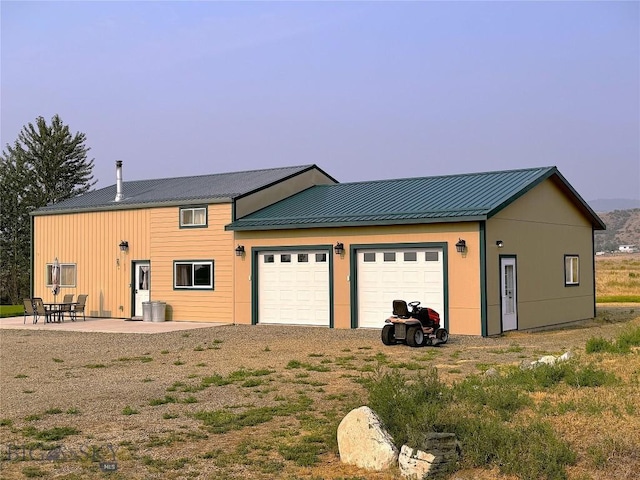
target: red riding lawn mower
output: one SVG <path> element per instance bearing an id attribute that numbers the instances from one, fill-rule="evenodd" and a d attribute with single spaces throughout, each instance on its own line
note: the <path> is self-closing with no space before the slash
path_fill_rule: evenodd
<path id="1" fill-rule="evenodd" d="M 430 308 L 423 307 L 419 307 L 420 301 L 413 301 L 408 304 L 403 300 L 393 300 L 393 315 L 387 319 L 381 333 L 382 341 L 385 345 L 394 345 L 398 343 L 405 343 L 411 347 L 430 346 L 435 346 L 440 344 L 444 344 L 448 341 L 449 335 L 446 329 L 440 326 L 440 316 L 436 311 Z"/>

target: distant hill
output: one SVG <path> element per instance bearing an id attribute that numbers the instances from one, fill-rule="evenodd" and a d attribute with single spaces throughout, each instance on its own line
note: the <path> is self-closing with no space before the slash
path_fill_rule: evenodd
<path id="1" fill-rule="evenodd" d="M 611 212 L 615 210 L 624 210 L 640 208 L 640 200 L 628 199 L 598 199 L 596 200 L 592 200 L 587 202 L 592 209 L 596 212 Z"/>
<path id="2" fill-rule="evenodd" d="M 603 213 L 597 213 L 606 225 L 607 230 L 603 231 L 596 231 L 594 238 L 596 251 L 617 251 L 619 245 L 632 244 L 640 247 L 640 208 L 619 210 Z"/>

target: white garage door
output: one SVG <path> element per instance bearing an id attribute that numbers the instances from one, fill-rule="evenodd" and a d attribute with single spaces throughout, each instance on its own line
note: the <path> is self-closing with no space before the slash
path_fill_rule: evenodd
<path id="1" fill-rule="evenodd" d="M 412 301 L 420 301 L 423 307 L 429 307 L 437 311 L 441 318 L 441 325 L 444 325 L 444 298 L 443 257 L 441 248 L 424 248 L 420 249 L 374 249 L 357 251 L 357 274 L 358 322 L 360 327 L 368 327 L 381 328 L 384 324 L 384 320 L 392 314 L 392 302 L 396 299 L 404 300 L 408 303 Z"/>
<path id="2" fill-rule="evenodd" d="M 330 326 L 329 289 L 329 259 L 326 251 L 288 251 L 276 252 L 270 251 L 258 253 L 258 322 L 262 323 L 311 325 Z"/>

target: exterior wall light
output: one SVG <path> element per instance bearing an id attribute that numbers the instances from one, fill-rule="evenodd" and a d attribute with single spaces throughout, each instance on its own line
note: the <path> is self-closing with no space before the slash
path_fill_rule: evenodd
<path id="1" fill-rule="evenodd" d="M 456 251 L 459 253 L 464 253 L 466 250 L 466 242 L 464 239 L 460 239 L 459 237 L 459 241 L 455 244 L 456 248 Z"/>
<path id="2" fill-rule="evenodd" d="M 335 254 L 340 255 L 342 255 L 344 252 L 344 247 L 343 243 L 339 242 L 338 241 L 334 247 Z"/>
<path id="3" fill-rule="evenodd" d="M 502 248 L 504 245 L 504 244 L 502 240 L 498 240 L 496 241 L 496 245 L 498 248 Z"/>
<path id="4" fill-rule="evenodd" d="M 239 257 L 243 256 L 245 252 L 245 249 L 243 245 L 238 245 L 236 249 L 235 250 L 235 255 Z"/>
<path id="5" fill-rule="evenodd" d="M 128 249 L 129 248 L 128 241 L 122 240 L 119 245 L 119 247 L 122 252 L 126 252 Z"/>

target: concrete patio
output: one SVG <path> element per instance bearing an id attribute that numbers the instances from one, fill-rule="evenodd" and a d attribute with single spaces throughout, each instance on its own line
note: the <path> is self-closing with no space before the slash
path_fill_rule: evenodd
<path id="1" fill-rule="evenodd" d="M 78 320 L 74 322 L 69 320 L 59 323 L 45 323 L 41 317 L 36 324 L 32 323 L 32 318 L 28 316 L 24 324 L 24 316 L 0 318 L 0 330 L 7 329 L 63 331 L 92 332 L 113 333 L 130 333 L 149 334 L 188 330 L 226 325 L 231 323 L 185 322 L 176 322 L 172 321 L 158 322 L 131 321 L 123 319 L 103 318 L 86 318 L 86 321 Z"/>

